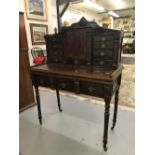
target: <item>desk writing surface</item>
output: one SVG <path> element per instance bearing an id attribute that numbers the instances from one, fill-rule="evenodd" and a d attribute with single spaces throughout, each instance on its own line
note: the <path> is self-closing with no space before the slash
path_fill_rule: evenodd
<path id="1" fill-rule="evenodd" d="M 98 80 L 112 81 L 120 75 L 122 71 L 123 67 L 121 64 L 117 69 L 113 70 L 111 69 L 99 71 L 83 69 L 76 69 L 72 67 L 63 66 L 59 66 L 52 64 L 41 64 L 43 65 L 39 65 L 30 67 L 30 72 L 44 74 L 59 76 L 59 75 L 75 77 L 76 78 L 84 78 Z"/>

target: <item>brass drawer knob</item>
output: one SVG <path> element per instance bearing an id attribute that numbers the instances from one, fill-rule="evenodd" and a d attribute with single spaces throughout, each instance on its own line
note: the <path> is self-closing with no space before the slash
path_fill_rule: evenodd
<path id="1" fill-rule="evenodd" d="M 104 56 L 106 54 L 104 52 L 100 52 L 100 56 Z"/>
<path id="2" fill-rule="evenodd" d="M 105 48 L 105 44 L 101 44 L 101 48 Z"/>
<path id="3" fill-rule="evenodd" d="M 61 88 L 66 88 L 66 83 L 61 83 Z"/>
<path id="4" fill-rule="evenodd" d="M 107 39 L 104 37 L 102 37 L 101 40 L 104 41 Z"/>
<path id="5" fill-rule="evenodd" d="M 104 61 L 101 61 L 99 62 L 101 66 L 102 65 L 104 64 Z"/>
<path id="6" fill-rule="evenodd" d="M 40 79 L 40 84 L 44 84 L 44 80 L 42 79 Z"/>
<path id="7" fill-rule="evenodd" d="M 94 92 L 95 90 L 95 88 L 91 86 L 89 87 L 88 88 L 89 92 Z"/>
<path id="8" fill-rule="evenodd" d="M 78 60 L 74 60 L 74 64 L 78 64 Z"/>
<path id="9" fill-rule="evenodd" d="M 52 45 L 53 48 L 57 48 L 57 45 Z"/>

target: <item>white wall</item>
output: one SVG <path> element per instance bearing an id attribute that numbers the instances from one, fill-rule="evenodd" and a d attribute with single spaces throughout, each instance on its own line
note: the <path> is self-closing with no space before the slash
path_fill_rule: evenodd
<path id="1" fill-rule="evenodd" d="M 73 9 L 68 8 L 64 14 L 62 18 L 62 22 L 63 24 L 65 20 L 66 21 L 69 23 L 70 26 L 72 23 L 78 22 L 81 18 L 81 17 L 85 17 L 88 21 L 94 21 L 98 23 L 100 25 L 101 25 L 100 21 L 102 18 L 102 16 L 92 11 L 86 10 L 88 11 L 80 10 L 80 8 L 77 12 L 76 8 L 71 8 Z"/>
<path id="2" fill-rule="evenodd" d="M 57 27 L 57 20 L 56 5 L 56 1 L 54 0 L 47 0 L 47 19 L 48 17 L 47 21 L 39 21 L 27 19 L 25 9 L 25 2 L 24 0 L 20 0 L 19 5 L 19 11 L 24 12 L 25 22 L 26 32 L 28 44 L 29 52 L 28 50 L 29 55 L 30 65 L 33 65 L 33 61 L 31 53 L 31 48 L 35 46 L 32 45 L 31 38 L 30 29 L 29 24 L 32 23 L 43 24 L 47 24 L 48 26 L 48 33 L 54 33 L 54 27 Z M 46 49 L 46 46 L 44 45 L 34 45 L 40 47 L 44 49 Z"/>
<path id="3" fill-rule="evenodd" d="M 46 0 L 47 2 L 47 17 L 48 17 L 47 21 L 39 21 L 27 19 L 26 15 L 25 6 L 25 1 L 23 0 L 19 0 L 19 11 L 24 12 L 25 12 L 24 15 L 25 19 L 25 23 L 27 38 L 29 50 L 28 52 L 29 54 L 30 65 L 33 65 L 33 59 L 31 53 L 31 48 L 35 46 L 32 45 L 31 39 L 30 28 L 29 24 L 31 23 L 46 24 L 48 25 L 48 32 L 49 34 L 54 33 L 54 28 L 57 27 L 57 19 L 56 4 L 56 0 Z M 100 25 L 101 25 L 100 20 L 101 20 L 103 16 L 102 15 L 98 15 L 92 12 L 88 11 L 83 11 L 82 13 L 81 11 L 81 16 L 85 16 L 87 20 L 91 21 L 95 19 L 96 22 Z M 46 46 L 44 45 L 34 45 L 40 47 L 44 49 L 46 49 Z M 72 19 L 72 23 L 75 22 L 76 22 L 81 18 L 77 19 L 77 21 L 73 20 Z"/>

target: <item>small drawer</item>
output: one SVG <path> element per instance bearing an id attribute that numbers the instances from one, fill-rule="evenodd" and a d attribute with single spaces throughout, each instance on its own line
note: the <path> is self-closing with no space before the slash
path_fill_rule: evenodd
<path id="1" fill-rule="evenodd" d="M 73 91 L 74 89 L 74 82 L 72 80 L 60 78 L 58 79 L 57 80 L 57 85 L 59 89 L 64 90 Z"/>
<path id="2" fill-rule="evenodd" d="M 49 48 L 52 49 L 62 49 L 62 44 L 51 44 Z"/>
<path id="3" fill-rule="evenodd" d="M 101 97 L 105 96 L 104 95 L 104 86 L 101 84 L 97 84 L 89 82 L 81 82 L 80 85 L 80 92 L 84 94 L 89 95 Z"/>
<path id="4" fill-rule="evenodd" d="M 60 56 L 56 56 L 58 57 L 50 55 L 48 58 L 48 61 L 52 63 L 59 63 L 63 62 L 63 60 L 61 56 L 59 57 Z"/>
<path id="5" fill-rule="evenodd" d="M 103 42 L 94 42 L 94 49 L 113 49 L 113 42 L 111 41 L 107 41 Z"/>
<path id="6" fill-rule="evenodd" d="M 65 64 L 76 65 L 85 65 L 89 63 L 90 62 L 85 61 L 87 60 L 74 59 L 66 59 L 65 62 Z"/>
<path id="7" fill-rule="evenodd" d="M 63 50 L 62 46 L 56 45 L 47 45 L 47 53 L 50 54 L 54 55 L 54 51 L 63 51 Z"/>
<path id="8" fill-rule="evenodd" d="M 102 35 L 98 35 L 94 37 L 94 41 L 96 42 L 101 41 L 112 41 L 113 40 L 113 36 L 106 36 Z"/>
<path id="9" fill-rule="evenodd" d="M 48 42 L 49 41 L 51 43 L 59 43 L 63 41 L 63 37 L 61 36 L 58 36 L 54 37 L 49 38 Z"/>
<path id="10" fill-rule="evenodd" d="M 113 62 L 109 60 L 95 59 L 94 58 L 93 64 L 96 66 L 100 66 L 111 67 L 112 63 Z"/>
<path id="11" fill-rule="evenodd" d="M 93 54 L 94 52 L 94 57 L 106 57 L 111 58 L 112 56 L 113 50 L 101 49 L 94 49 Z"/>
<path id="12" fill-rule="evenodd" d="M 39 75 L 35 75 L 34 78 L 35 76 L 35 81 L 38 86 L 52 87 L 53 85 L 53 79 L 47 76 Z"/>
<path id="13" fill-rule="evenodd" d="M 51 51 L 51 55 L 56 56 L 62 56 L 63 55 L 63 51 L 59 49 L 54 49 Z"/>

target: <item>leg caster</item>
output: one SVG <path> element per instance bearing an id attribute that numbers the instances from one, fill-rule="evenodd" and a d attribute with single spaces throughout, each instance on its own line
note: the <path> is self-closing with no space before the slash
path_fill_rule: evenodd
<path id="1" fill-rule="evenodd" d="M 104 149 L 104 151 L 107 151 L 107 146 L 105 144 Z"/>
<path id="2" fill-rule="evenodd" d="M 42 118 L 39 118 L 39 122 L 41 126 L 42 124 Z"/>

